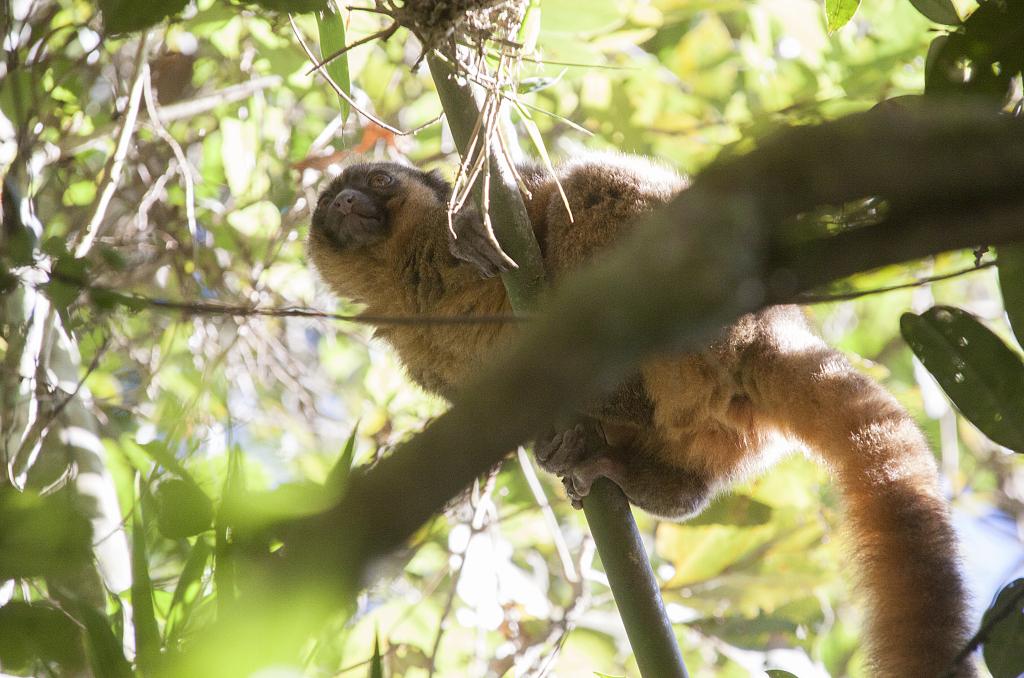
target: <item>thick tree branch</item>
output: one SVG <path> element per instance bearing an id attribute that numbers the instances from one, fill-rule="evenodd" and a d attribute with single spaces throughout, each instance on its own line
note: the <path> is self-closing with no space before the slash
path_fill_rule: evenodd
<path id="1" fill-rule="evenodd" d="M 470 481 L 535 432 L 612 385 L 648 355 L 664 350 L 696 350 L 740 315 L 858 271 L 957 248 L 1024 240 L 1024 201 L 1002 196 L 1019 196 L 1024 180 L 1024 122 L 990 114 L 943 110 L 900 113 L 874 111 L 817 127 L 791 130 L 771 140 L 745 158 L 717 166 L 636 231 L 632 237 L 562 286 L 509 350 L 468 384 L 446 414 L 373 468 L 353 478 L 342 502 L 329 512 L 296 525 L 287 549 L 294 559 L 318 572 L 329 562 L 347 591 L 362 586 L 371 575 L 368 564 L 397 546 Z M 792 243 L 783 224 L 798 212 L 869 195 L 881 195 L 893 204 L 892 217 L 877 225 L 805 243 Z M 846 167 L 820 183 L 814 177 L 834 157 Z M 930 207 L 911 213 L 909 206 Z"/>

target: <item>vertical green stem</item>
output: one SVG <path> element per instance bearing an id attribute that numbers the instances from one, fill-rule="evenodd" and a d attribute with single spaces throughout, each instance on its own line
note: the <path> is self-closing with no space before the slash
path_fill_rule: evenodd
<path id="1" fill-rule="evenodd" d="M 641 673 L 646 678 L 687 678 L 687 673 L 651 567 L 625 495 L 613 482 L 602 479 L 594 484 L 590 495 L 582 503 Z M 490 213 L 498 239 L 506 253 L 519 265 L 518 269 L 502 276 L 513 310 L 522 312 L 535 306 L 544 281 L 543 261 L 521 196 L 512 174 L 498 149 L 490 155 Z M 447 63 L 432 55 L 427 59 L 448 123 L 461 154 L 465 156 L 480 110 L 479 102 L 470 85 L 458 82 Z"/>

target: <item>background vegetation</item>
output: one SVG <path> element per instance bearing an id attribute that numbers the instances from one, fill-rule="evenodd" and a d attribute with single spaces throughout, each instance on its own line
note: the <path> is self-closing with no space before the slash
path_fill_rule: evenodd
<path id="1" fill-rule="evenodd" d="M 354 154 L 407 161 L 453 175 L 456 159 L 428 71 L 411 69 L 421 56 L 420 43 L 404 30 L 346 55 L 352 95 L 359 107 L 406 134 L 397 134 L 350 110 L 310 70 L 299 36 L 317 53 L 324 35 L 315 15 L 275 13 L 304 3 L 171 2 L 151 16 L 112 0 L 100 5 L 74 0 L 5 0 L 0 21 L 5 61 L 0 66 L 0 169 L 5 175 L 3 201 L 0 408 L 5 472 L 0 491 L 0 668 L 16 675 L 225 675 L 239 652 L 255 665 L 278 660 L 264 675 L 457 676 L 635 674 L 635 665 L 584 521 L 564 500 L 558 481 L 537 472 L 522 451 L 477 483 L 376 570 L 377 580 L 346 608 L 317 614 L 317 582 L 275 582 L 276 603 L 253 613 L 238 594 L 267 575 L 245 557 L 234 530 L 319 511 L 332 503 L 351 462 L 370 464 L 446 408 L 409 384 L 394 356 L 362 323 L 338 320 L 359 310 L 328 296 L 306 264 L 302 244 L 318 185 Z M 593 148 L 648 154 L 688 173 L 748 151 L 781 126 L 819 123 L 905 95 L 954 89 L 946 76 L 966 58 L 1000 65 L 958 84 L 997 97 L 1008 113 L 1020 108 L 1020 57 L 978 56 L 988 23 L 952 27 L 974 4 L 895 0 L 821 4 L 808 0 L 592 0 L 542 0 L 537 62 L 524 62 L 520 95 L 555 159 Z M 1024 374 L 993 265 L 995 254 L 982 247 L 862 274 L 828 291 L 808 310 L 825 338 L 890 389 L 915 415 L 935 445 L 964 543 L 977 620 L 998 590 L 1021 572 L 1024 477 L 1008 448 L 1024 449 Z M 864 676 L 857 609 L 852 606 L 836 496 L 823 470 L 794 454 L 768 474 L 715 503 L 703 516 L 682 525 L 636 516 L 692 675 L 743 676 L 773 666 L 804 676 Z M 903 317 L 903 331 L 969 420 L 955 409 L 900 335 L 902 312 L 923 313 L 936 303 L 967 309 L 995 334 L 991 337 L 960 314 L 952 334 L 932 315 Z M 1024 672 L 1012 650 L 1024 621 L 1015 613 L 992 639 L 988 665 L 998 677 Z M 1011 319 L 1022 321 L 1021 253 L 1007 250 L 999 269 Z M 320 619 L 298 662 L 280 663 L 276 645 L 243 642 L 309 632 L 307 617 Z M 372 12 L 342 10 L 348 44 L 387 25 Z M 861 203 L 840 214 L 809 215 L 833 231 L 855 225 L 872 207 Z M 963 335 L 989 343 L 988 362 L 954 348 Z M 971 273 L 867 297 L 859 293 L 964 271 Z M 1024 54 L 1019 29 L 1010 43 L 1007 54 Z M 509 119 L 529 139 L 519 115 Z"/>

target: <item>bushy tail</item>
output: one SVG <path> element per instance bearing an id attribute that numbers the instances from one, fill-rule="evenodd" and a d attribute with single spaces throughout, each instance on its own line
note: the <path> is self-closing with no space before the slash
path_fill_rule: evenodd
<path id="1" fill-rule="evenodd" d="M 779 337 L 747 363 L 750 373 L 745 376 L 758 410 L 770 419 L 769 423 L 800 439 L 834 472 L 844 497 L 848 538 L 857 564 L 858 586 L 866 601 L 868 611 L 867 642 L 873 675 L 897 678 L 929 678 L 947 675 L 967 638 L 964 586 L 958 568 L 956 542 L 946 502 L 939 491 L 935 461 L 920 431 L 902 407 L 879 385 L 857 373 L 841 355 L 809 335 L 798 340 Z M 966 661 L 954 675 L 964 677 L 977 675 Z"/>

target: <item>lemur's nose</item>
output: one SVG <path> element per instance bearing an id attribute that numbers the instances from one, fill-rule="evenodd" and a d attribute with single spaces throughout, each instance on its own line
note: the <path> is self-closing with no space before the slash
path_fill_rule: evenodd
<path id="1" fill-rule="evenodd" d="M 344 189 L 337 195 L 332 204 L 332 208 L 339 210 L 342 214 L 346 215 L 350 214 L 353 210 L 357 200 L 360 197 L 357 191 L 350 189 Z"/>

